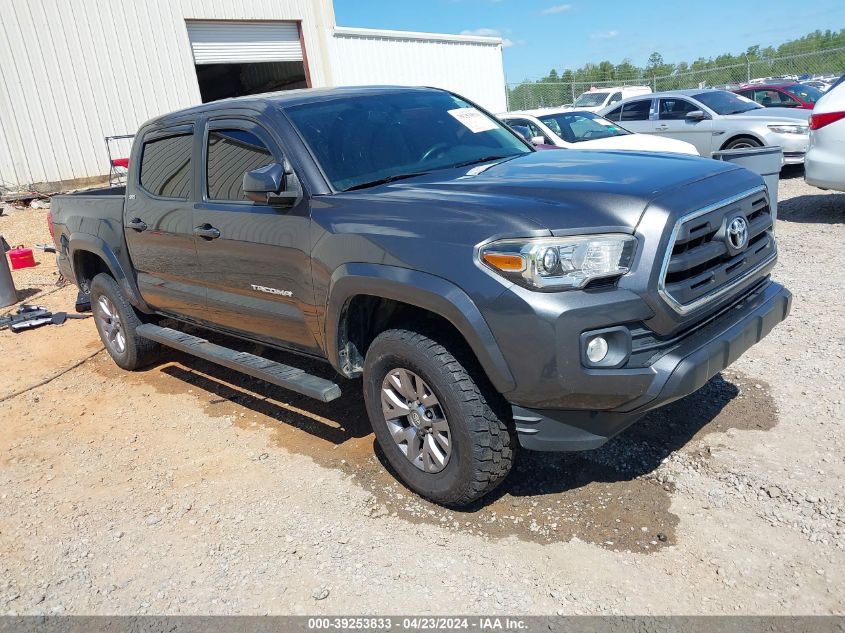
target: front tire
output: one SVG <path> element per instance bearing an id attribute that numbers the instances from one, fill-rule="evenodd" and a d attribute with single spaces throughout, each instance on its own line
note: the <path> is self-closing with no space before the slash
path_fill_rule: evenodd
<path id="1" fill-rule="evenodd" d="M 90 286 L 91 308 L 100 337 L 107 351 L 118 366 L 127 370 L 136 370 L 153 362 L 160 351 L 160 346 L 156 342 L 137 336 L 136 329 L 142 322 L 134 309 L 115 280 L 105 272 L 95 276 Z"/>
<path id="2" fill-rule="evenodd" d="M 764 146 L 757 140 L 750 137 L 738 137 L 725 144 L 722 149 L 724 150 L 743 149 L 758 148 Z"/>
<path id="3" fill-rule="evenodd" d="M 509 428 L 509 411 L 507 405 L 478 371 L 472 359 L 458 353 L 458 346 L 447 347 L 423 334 L 405 329 L 392 329 L 378 335 L 367 351 L 364 368 L 364 394 L 368 414 L 378 442 L 386 458 L 405 484 L 419 494 L 440 504 L 451 506 L 467 505 L 495 489 L 504 479 L 512 467 L 516 442 Z"/>

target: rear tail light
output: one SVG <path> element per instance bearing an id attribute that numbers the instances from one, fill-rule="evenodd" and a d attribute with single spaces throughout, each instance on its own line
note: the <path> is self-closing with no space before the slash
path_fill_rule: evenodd
<path id="1" fill-rule="evenodd" d="M 837 121 L 845 119 L 845 111 L 839 111 L 841 112 L 817 113 L 812 114 L 809 120 L 809 130 L 817 130 Z"/>
<path id="2" fill-rule="evenodd" d="M 47 221 L 49 232 L 54 242 L 56 241 L 55 234 L 52 212 L 48 211 L 47 217 Z"/>

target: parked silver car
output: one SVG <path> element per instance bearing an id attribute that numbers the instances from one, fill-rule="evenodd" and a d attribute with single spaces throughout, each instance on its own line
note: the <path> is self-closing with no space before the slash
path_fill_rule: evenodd
<path id="1" fill-rule="evenodd" d="M 787 108 L 765 108 L 744 97 L 723 90 L 703 89 L 691 89 L 665 92 L 629 98 L 602 110 L 600 114 L 611 121 L 620 122 L 631 132 L 662 135 L 692 143 L 702 156 L 711 156 L 715 151 L 766 146 L 781 146 L 785 164 L 803 163 L 808 144 L 808 122 L 810 111 Z"/>

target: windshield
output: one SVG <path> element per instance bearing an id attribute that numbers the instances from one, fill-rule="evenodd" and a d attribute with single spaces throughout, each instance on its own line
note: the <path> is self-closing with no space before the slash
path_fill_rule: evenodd
<path id="1" fill-rule="evenodd" d="M 616 124 L 595 114 L 584 112 L 570 112 L 542 116 L 538 118 L 565 142 L 573 143 L 631 134 Z"/>
<path id="2" fill-rule="evenodd" d="M 720 115 L 728 115 L 741 113 L 762 108 L 763 107 L 747 99 L 733 93 L 725 91 L 710 91 L 693 95 L 694 98 L 708 107 Z"/>
<path id="3" fill-rule="evenodd" d="M 800 85 L 787 86 L 783 88 L 784 91 L 802 101 L 806 103 L 815 104 L 817 101 L 824 93 L 814 87 L 804 84 L 798 84 Z"/>
<path id="4" fill-rule="evenodd" d="M 481 112 L 462 99 L 446 92 L 424 91 L 410 91 L 346 97 L 288 107 L 285 110 L 334 188 L 341 191 L 368 186 L 441 169 L 512 157 L 533 151 L 512 132 L 495 119 Z"/>
<path id="5" fill-rule="evenodd" d="M 609 94 L 609 92 L 586 92 L 579 96 L 572 106 L 575 107 L 593 107 L 603 105 Z"/>

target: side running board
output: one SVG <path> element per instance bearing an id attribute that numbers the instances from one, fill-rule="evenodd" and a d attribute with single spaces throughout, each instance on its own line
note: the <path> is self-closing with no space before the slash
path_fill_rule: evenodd
<path id="1" fill-rule="evenodd" d="M 169 328 L 165 328 L 152 324 L 141 324 L 136 330 L 138 335 L 192 355 L 324 402 L 332 401 L 341 395 L 340 387 L 333 382 L 307 373 L 300 369 L 272 361 L 249 353 L 241 352 L 212 343 L 204 339 Z"/>

